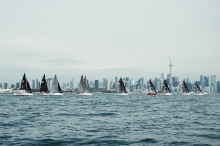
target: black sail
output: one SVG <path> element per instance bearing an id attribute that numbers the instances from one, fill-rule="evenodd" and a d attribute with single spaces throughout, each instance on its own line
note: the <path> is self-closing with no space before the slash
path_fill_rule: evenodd
<path id="1" fill-rule="evenodd" d="M 92 93 L 91 92 L 91 89 L 89 85 L 88 80 L 87 81 L 87 86 L 88 92 Z"/>
<path id="2" fill-rule="evenodd" d="M 163 83 L 163 92 L 169 92 L 170 94 L 170 90 L 167 84 L 166 80 L 164 80 Z"/>
<path id="3" fill-rule="evenodd" d="M 26 90 L 28 93 L 32 93 L 32 91 L 30 87 L 28 80 L 27 82 L 27 86 Z"/>
<path id="4" fill-rule="evenodd" d="M 58 92 L 61 93 L 62 93 L 61 87 L 60 86 L 58 81 Z"/>
<path id="5" fill-rule="evenodd" d="M 186 84 L 184 80 L 183 79 L 182 87 L 183 93 L 189 93 L 189 91 Z"/>
<path id="6" fill-rule="evenodd" d="M 195 92 L 198 93 L 202 93 L 202 92 L 197 82 L 195 84 Z"/>
<path id="7" fill-rule="evenodd" d="M 124 84 L 122 80 L 122 78 L 120 78 L 119 82 L 119 86 L 118 84 L 119 88 L 118 86 L 119 93 L 127 93 L 127 92 L 125 88 Z"/>
<path id="8" fill-rule="evenodd" d="M 24 73 L 21 83 L 20 90 L 26 90 L 27 85 L 27 81 L 25 73 Z"/>
<path id="9" fill-rule="evenodd" d="M 45 73 L 44 75 L 41 82 L 40 92 L 50 93 L 49 92 L 47 85 L 46 78 L 45 77 Z"/>
<path id="10" fill-rule="evenodd" d="M 150 78 L 150 82 L 151 90 L 154 90 L 152 91 L 156 92 L 155 88 Z"/>

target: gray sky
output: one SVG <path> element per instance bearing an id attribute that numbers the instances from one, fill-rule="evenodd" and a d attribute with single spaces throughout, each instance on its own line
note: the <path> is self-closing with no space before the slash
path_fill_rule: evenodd
<path id="1" fill-rule="evenodd" d="M 0 82 L 6 82 L 13 83 L 21 80 L 23 73 L 26 73 L 29 81 L 36 77 L 41 80 L 44 73 L 49 77 L 53 77 L 56 73 L 60 82 L 64 82 L 69 81 L 72 77 L 76 80 L 75 85 L 79 80 L 81 74 L 86 74 L 89 80 L 100 79 L 107 78 L 113 80 L 115 76 L 128 76 L 134 79 L 142 77 L 146 79 L 160 77 L 161 72 L 169 73 L 169 60 L 171 51 L 173 66 L 173 76 L 179 76 L 181 80 L 187 76 L 192 80 L 199 80 L 199 74 L 208 75 L 216 74 L 218 79 L 220 75 L 220 69 L 219 65 L 220 59 L 220 1 L 216 0 L 196 0 L 192 1 L 164 0 L 159 1 L 135 0 L 131 1 L 127 0 L 111 0 L 107 1 L 99 0 L 80 0 L 76 1 L 68 0 L 63 1 L 51 0 L 42 1 L 36 0 L 21 0 L 17 1 L 8 0 L 0 2 Z"/>

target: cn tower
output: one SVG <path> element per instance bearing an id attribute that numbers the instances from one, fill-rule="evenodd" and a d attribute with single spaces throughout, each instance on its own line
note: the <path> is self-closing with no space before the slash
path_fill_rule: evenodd
<path id="1" fill-rule="evenodd" d="M 173 67 L 171 60 L 171 56 L 170 59 L 170 65 L 169 63 L 170 71 L 170 89 L 172 93 L 172 86 L 173 88 L 172 79 L 172 65 Z"/>

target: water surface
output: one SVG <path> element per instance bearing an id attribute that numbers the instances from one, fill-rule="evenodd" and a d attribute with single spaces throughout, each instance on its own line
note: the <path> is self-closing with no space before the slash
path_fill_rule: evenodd
<path id="1" fill-rule="evenodd" d="M 74 94 L 66 94 L 63 96 L 40 96 L 18 97 L 8 94 L 0 94 L 0 145 L 220 145 L 220 95 L 214 94 L 199 96 L 184 96 L 180 95 L 166 96 L 159 96 L 153 97 L 142 94 L 134 94 L 127 96 L 116 96 L 113 94 L 95 94 L 92 96 L 78 96 Z"/>

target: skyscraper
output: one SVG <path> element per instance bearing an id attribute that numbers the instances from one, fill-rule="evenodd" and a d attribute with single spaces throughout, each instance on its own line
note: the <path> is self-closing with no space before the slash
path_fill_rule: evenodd
<path id="1" fill-rule="evenodd" d="M 172 86 L 173 88 L 172 81 L 172 65 L 173 67 L 171 60 L 171 56 L 170 59 L 170 65 L 169 63 L 170 71 L 170 87 L 169 87 L 172 93 Z"/>
<path id="2" fill-rule="evenodd" d="M 200 84 L 203 89 L 204 85 L 204 81 L 203 83 L 204 79 L 204 76 L 202 75 L 200 75 Z"/>
<path id="3" fill-rule="evenodd" d="M 110 90 L 110 80 L 106 80 L 106 85 L 105 88 L 106 86 L 106 90 Z"/>
<path id="4" fill-rule="evenodd" d="M 95 80 L 95 90 L 99 90 L 99 80 Z"/>
<path id="5" fill-rule="evenodd" d="M 35 89 L 35 79 L 33 79 L 32 82 L 32 89 Z"/>
<path id="6" fill-rule="evenodd" d="M 107 87 L 106 86 L 106 78 L 104 78 L 103 81 L 103 88 Z"/>
<path id="7" fill-rule="evenodd" d="M 118 77 L 116 75 L 115 79 L 115 83 L 119 82 L 118 81 Z"/>
<path id="8" fill-rule="evenodd" d="M 167 79 L 167 74 L 165 73 L 161 73 L 161 79 L 164 79 L 162 80 Z"/>

